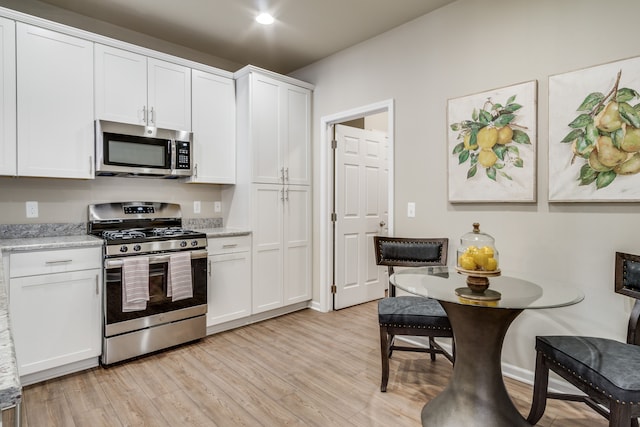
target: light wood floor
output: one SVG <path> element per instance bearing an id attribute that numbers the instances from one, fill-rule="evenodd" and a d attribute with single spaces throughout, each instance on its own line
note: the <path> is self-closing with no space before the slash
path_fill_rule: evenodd
<path id="1" fill-rule="evenodd" d="M 208 337 L 201 341 L 106 369 L 97 368 L 24 388 L 22 410 L 23 426 L 33 427 L 68 426 L 110 427 L 119 426 L 279 426 L 289 425 L 310 426 L 419 426 L 421 407 L 446 385 L 452 370 L 450 363 L 442 357 L 433 362 L 422 354 L 399 352 L 393 354 L 388 392 L 379 392 L 380 370 L 379 339 L 377 321 L 377 303 L 373 302 L 331 313 L 319 313 L 310 309 Z M 539 425 L 549 427 L 606 426 L 607 422 L 581 404 L 551 401 Z M 530 405 L 531 387 L 506 379 L 508 390 L 522 414 L 527 414 Z M 12 426 L 12 410 L 3 414 L 4 426 Z"/>

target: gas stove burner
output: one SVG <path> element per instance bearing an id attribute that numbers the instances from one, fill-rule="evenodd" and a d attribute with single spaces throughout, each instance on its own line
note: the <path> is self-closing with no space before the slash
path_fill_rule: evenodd
<path id="1" fill-rule="evenodd" d="M 153 228 L 149 233 L 150 235 L 155 236 L 177 236 L 189 234 L 191 232 L 188 230 L 186 230 L 180 227 L 163 227 L 161 228 Z"/>
<path id="2" fill-rule="evenodd" d="M 145 233 L 141 231 L 137 230 L 109 230 L 103 232 L 103 238 L 107 240 L 111 240 L 122 239 L 126 240 L 129 239 L 142 238 L 146 237 Z"/>

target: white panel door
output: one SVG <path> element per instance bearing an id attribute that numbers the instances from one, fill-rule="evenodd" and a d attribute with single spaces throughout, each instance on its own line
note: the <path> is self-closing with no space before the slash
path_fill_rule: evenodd
<path id="1" fill-rule="evenodd" d="M 102 45 L 95 44 L 95 100 L 96 118 L 126 123 L 142 125 L 146 125 L 147 101 L 147 57 L 124 50 Z"/>
<path id="2" fill-rule="evenodd" d="M 284 263 L 284 305 L 310 300 L 312 295 L 311 276 L 311 210 L 310 189 L 306 186 L 297 186 L 291 185 L 285 187 L 284 192 Z"/>
<path id="3" fill-rule="evenodd" d="M 376 264 L 373 243 L 373 236 L 386 233 L 386 225 L 388 208 L 387 187 L 387 143 L 385 134 L 345 126 L 337 125 L 336 130 L 335 195 L 337 220 L 335 226 L 335 245 L 334 262 L 336 287 L 335 310 L 383 297 L 386 286 L 386 281 L 381 269 Z"/>
<path id="4" fill-rule="evenodd" d="M 16 64 L 15 41 L 15 22 L 4 18 L 0 18 L 0 76 L 1 80 L 0 89 L 0 175 L 16 175 L 17 162 L 16 117 Z"/>
<path id="5" fill-rule="evenodd" d="M 234 184 L 236 177 L 236 126 L 235 89 L 234 80 L 197 70 L 192 70 L 192 122 L 194 150 L 194 175 L 190 178 L 190 182 L 226 184 Z"/>
<path id="6" fill-rule="evenodd" d="M 147 58 L 148 70 L 147 74 L 148 82 L 148 105 L 149 111 L 148 124 L 154 127 L 187 131 L 191 131 L 191 69 L 186 67 L 152 58 Z"/>
<path id="7" fill-rule="evenodd" d="M 292 85 L 285 85 L 284 89 L 286 93 L 286 113 L 285 117 L 286 125 L 286 140 L 284 157 L 285 179 L 285 183 L 297 185 L 310 185 L 311 181 L 310 152 L 310 117 L 311 93 L 309 90 Z"/>
<path id="8" fill-rule="evenodd" d="M 259 313 L 283 306 L 283 261 L 284 251 L 282 223 L 283 225 L 283 217 L 284 190 L 282 185 L 264 184 L 255 184 L 253 188 L 253 201 L 252 205 L 253 225 L 253 251 L 252 255 L 253 271 L 253 313 Z"/>
<path id="9" fill-rule="evenodd" d="M 252 168 L 252 181 L 258 183 L 269 183 L 274 184 L 283 183 L 283 164 L 281 143 L 283 130 L 280 109 L 282 103 L 280 87 L 281 83 L 273 79 L 257 74 L 251 74 L 251 135 L 253 151 Z"/>
<path id="10" fill-rule="evenodd" d="M 249 252 L 232 253 L 209 256 L 210 265 L 209 274 L 207 322 L 207 326 L 212 326 L 251 315 L 251 265 Z"/>
<path id="11" fill-rule="evenodd" d="M 93 178 L 94 128 L 93 42 L 22 23 L 17 23 L 17 113 L 18 135 L 18 176 L 72 178 Z"/>
<path id="12" fill-rule="evenodd" d="M 93 269 L 73 272 L 15 278 L 10 280 L 10 310 L 19 371 L 20 376 L 99 356 L 101 352 L 101 303 L 102 269 Z"/>

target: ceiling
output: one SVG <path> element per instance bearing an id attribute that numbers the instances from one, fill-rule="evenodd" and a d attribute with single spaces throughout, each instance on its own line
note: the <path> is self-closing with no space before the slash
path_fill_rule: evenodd
<path id="1" fill-rule="evenodd" d="M 243 65 L 251 64 L 285 74 L 396 27 L 450 3 L 456 0 L 179 0 L 40 0 L 46 3 L 160 39 L 180 45 Z M 269 26 L 260 25 L 253 20 L 260 11 L 270 12 L 275 18 L 275 23 Z"/>

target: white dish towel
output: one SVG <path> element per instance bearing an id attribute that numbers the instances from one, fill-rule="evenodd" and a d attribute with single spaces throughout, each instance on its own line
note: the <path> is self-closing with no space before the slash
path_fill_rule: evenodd
<path id="1" fill-rule="evenodd" d="M 172 301 L 176 301 L 193 297 L 193 290 L 191 270 L 191 255 L 189 251 L 176 253 L 170 255 L 168 280 L 167 287 L 167 297 L 171 297 Z"/>
<path id="2" fill-rule="evenodd" d="M 149 257 L 132 257 L 124 258 L 123 263 L 122 307 L 123 312 L 137 311 L 146 309 L 149 298 Z"/>

